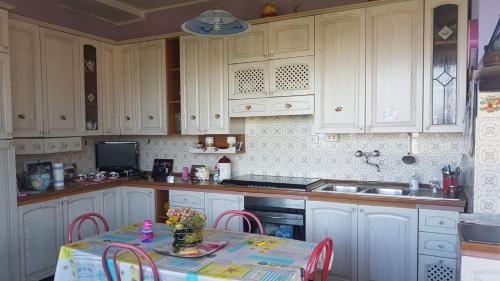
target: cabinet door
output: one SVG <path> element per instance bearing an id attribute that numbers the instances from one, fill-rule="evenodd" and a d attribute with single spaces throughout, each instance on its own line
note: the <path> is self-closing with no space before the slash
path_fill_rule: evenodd
<path id="1" fill-rule="evenodd" d="M 363 133 L 365 117 L 365 8 L 316 16 L 315 59 L 316 94 L 315 123 L 315 129 L 321 133 Z"/>
<path id="2" fill-rule="evenodd" d="M 269 67 L 268 62 L 255 62 L 253 63 L 249 63 L 230 65 L 229 68 L 229 99 L 239 99 L 258 98 L 269 97 Z"/>
<path id="3" fill-rule="evenodd" d="M 391 4 L 375 6 L 367 8 L 366 37 L 367 46 L 366 83 L 366 132 L 420 132 L 422 128 L 422 95 L 423 29 L 423 1 L 412 0 Z"/>
<path id="4" fill-rule="evenodd" d="M 110 230 L 113 230 L 122 227 L 122 214 L 123 210 L 121 192 L 121 188 L 114 188 L 110 189 L 107 189 L 101 192 L 102 200 L 101 213 L 104 217 L 110 226 Z"/>
<path id="5" fill-rule="evenodd" d="M 474 257 L 466 256 L 462 256 L 461 261 L 461 280 L 466 281 L 495 281 L 500 280 L 500 260 Z"/>
<path id="6" fill-rule="evenodd" d="M 278 21 L 269 23 L 269 58 L 274 59 L 314 55 L 314 16 Z"/>
<path id="7" fill-rule="evenodd" d="M 138 58 L 139 64 L 137 69 L 139 78 L 138 83 L 139 106 L 139 130 L 141 134 L 156 135 L 161 135 L 166 134 L 166 76 L 165 69 L 166 65 L 165 50 L 165 40 L 156 40 L 151 42 L 139 43 L 137 47 Z"/>
<path id="8" fill-rule="evenodd" d="M 69 227 L 72 221 L 77 217 L 84 214 L 89 213 L 101 213 L 101 209 L 100 192 L 92 192 L 79 195 L 67 197 L 64 201 L 65 223 L 65 241 L 68 242 L 67 238 L 69 234 Z M 81 225 L 81 238 L 83 239 L 96 235 L 95 231 L 95 227 L 92 222 L 88 221 Z M 72 236 L 74 241 L 78 240 L 77 236 L 77 232 L 76 227 Z M 101 230 L 104 228 L 100 228 Z"/>
<path id="9" fill-rule="evenodd" d="M 409 281 L 413 281 L 417 280 L 417 243 L 418 215 L 417 210 L 413 209 L 367 206 L 358 206 L 358 280 L 366 281 L 371 280 L 399 281 L 404 280 Z"/>
<path id="10" fill-rule="evenodd" d="M 269 96 L 282 96 L 305 95 L 314 95 L 314 56 L 309 56 L 307 57 L 303 57 L 275 60 L 269 61 L 269 70 L 270 74 L 269 83 Z"/>
<path id="11" fill-rule="evenodd" d="M 43 135 L 43 122 L 41 80 L 40 51 L 40 46 L 39 27 L 35 25 L 15 20 L 9 20 L 10 36 L 10 40 L 13 50 L 10 54 L 11 66 L 12 114 L 14 137 L 39 137 Z"/>
<path id="12" fill-rule="evenodd" d="M 83 112 L 83 118 L 84 126 L 83 135 L 102 135 L 104 131 L 104 122 L 103 118 L 104 112 L 103 110 L 104 102 L 103 96 L 101 90 L 100 67 L 101 61 L 101 43 L 95 40 L 80 37 L 80 62 L 79 66 L 82 74 L 82 92 L 81 94 L 84 101 Z"/>
<path id="13" fill-rule="evenodd" d="M 102 132 L 107 135 L 120 135 L 120 93 L 115 85 L 120 82 L 116 77 L 118 74 L 118 67 L 115 63 L 117 60 L 117 47 L 112 45 L 103 43 L 102 46 L 98 67 L 100 83 L 99 83 L 101 98 L 103 101 L 103 119 L 101 123 L 104 127 Z"/>
<path id="14" fill-rule="evenodd" d="M 221 194 L 217 193 L 205 193 L 205 211 L 207 218 L 206 228 L 212 228 L 217 217 L 222 213 L 229 210 L 244 210 L 244 199 L 242 195 Z M 232 218 L 227 228 L 232 231 L 243 232 L 242 218 Z M 226 216 L 225 218 L 221 220 L 219 224 L 219 228 L 223 229 L 225 225 L 226 219 L 230 216 Z"/>
<path id="15" fill-rule="evenodd" d="M 82 135 L 82 105 L 81 84 L 80 51 L 78 37 L 65 33 L 40 27 L 41 47 L 42 87 L 44 110 L 44 119 L 45 135 L 50 137 L 63 136 L 78 136 Z"/>
<path id="16" fill-rule="evenodd" d="M 0 10 L 0 52 L 3 52 L 8 53 L 10 48 L 9 43 L 9 26 L 8 11 L 1 9 Z"/>
<path id="17" fill-rule="evenodd" d="M 0 117 L 0 139 L 10 139 L 13 137 L 12 130 L 12 115 L 11 92 L 10 67 L 9 58 L 9 54 L 4 53 L 0 53 L 0 110 L 1 108 Z"/>
<path id="18" fill-rule="evenodd" d="M 122 190 L 124 222 L 124 225 L 135 223 L 139 223 L 146 219 L 155 220 L 155 208 L 154 189 L 142 188 L 123 187 Z"/>
<path id="19" fill-rule="evenodd" d="M 264 60 L 268 59 L 269 43 L 268 28 L 268 24 L 262 24 L 258 25 L 253 25 L 249 31 L 241 35 L 228 37 L 228 46 L 229 64 L 248 62 L 264 61 Z"/>
<path id="20" fill-rule="evenodd" d="M 205 62 L 203 65 L 206 75 L 204 77 L 204 83 L 206 91 L 204 97 L 204 103 L 207 106 L 201 107 L 206 110 L 204 119 L 205 119 L 207 123 L 204 127 L 206 134 L 229 134 L 228 99 L 228 77 L 227 48 L 226 39 L 222 38 L 206 39 L 206 48 Z"/>
<path id="21" fill-rule="evenodd" d="M 467 78 L 467 15 L 468 1 L 464 0 L 425 0 L 424 48 L 424 132 L 463 132 L 463 117 L 465 113 Z"/>
<path id="22" fill-rule="evenodd" d="M 306 241 L 319 242 L 327 237 L 331 237 L 334 241 L 334 250 L 335 256 L 330 274 L 337 280 L 357 280 L 357 206 L 352 204 L 346 204 L 325 202 L 307 201 L 306 206 Z"/>
<path id="23" fill-rule="evenodd" d="M 59 248 L 64 242 L 63 233 L 64 235 L 63 224 L 63 208 L 62 201 L 50 201 L 42 203 L 23 206 L 18 208 L 19 222 L 19 231 L 21 262 L 21 280 L 26 280 L 33 281 L 46 278 L 54 274 L 59 254 Z"/>
<path id="24" fill-rule="evenodd" d="M 419 255 L 418 268 L 419 266 L 418 275 L 418 281 L 455 281 L 459 280 L 458 275 L 457 260 L 455 259 L 446 258 L 424 255 Z"/>
<path id="25" fill-rule="evenodd" d="M 121 121 L 121 134 L 137 134 L 139 124 L 138 111 L 139 97 L 137 93 L 139 89 L 136 88 L 138 84 L 138 78 L 136 69 L 138 66 L 137 54 L 135 50 L 135 45 L 130 44 L 128 45 L 121 46 L 119 62 L 120 60 L 121 74 L 120 78 L 121 80 L 120 90 L 122 94 L 121 99 L 120 107 L 122 111 Z"/>
<path id="26" fill-rule="evenodd" d="M 0 141 L 0 224 L 3 228 L 3 232 L 0 236 L 0 261 L 0 275 L 6 280 L 18 280 L 18 260 L 19 256 L 17 228 L 18 224 L 17 219 L 17 193 L 15 159 L 14 145 L 14 141 Z"/>
<path id="27" fill-rule="evenodd" d="M 200 63 L 203 58 L 199 56 L 202 51 L 202 40 L 199 39 L 193 36 L 184 36 L 180 38 L 180 67 L 181 71 L 180 75 L 181 79 L 181 100 L 182 134 L 187 135 L 198 135 L 202 133 L 200 109 L 203 87 L 202 83 L 203 77 L 203 68 Z"/>

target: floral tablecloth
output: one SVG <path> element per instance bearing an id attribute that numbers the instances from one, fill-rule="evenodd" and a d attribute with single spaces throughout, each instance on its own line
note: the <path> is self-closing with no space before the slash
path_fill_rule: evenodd
<path id="1" fill-rule="evenodd" d="M 111 242 L 121 242 L 135 244 L 144 249 L 154 260 L 159 270 L 160 280 L 169 281 L 183 280 L 196 281 L 225 279 L 230 280 L 260 280 L 264 281 L 279 280 L 301 280 L 302 273 L 316 244 L 309 242 L 245 233 L 241 233 L 219 230 L 206 230 L 204 241 L 229 241 L 226 246 L 213 254 L 200 258 L 183 258 L 161 255 L 153 250 L 172 243 L 173 239 L 171 228 L 164 224 L 154 224 L 154 241 L 150 243 L 140 243 L 142 223 L 127 226 L 121 229 L 109 232 L 67 245 L 61 247 L 54 281 L 68 281 L 75 280 L 84 281 L 106 280 L 101 263 L 101 256 L 107 244 Z M 124 253 L 118 257 L 122 280 L 138 280 L 138 267 L 130 254 Z M 153 280 L 150 268 L 145 265 L 145 280 Z M 112 261 L 108 256 L 108 263 L 112 269 Z"/>

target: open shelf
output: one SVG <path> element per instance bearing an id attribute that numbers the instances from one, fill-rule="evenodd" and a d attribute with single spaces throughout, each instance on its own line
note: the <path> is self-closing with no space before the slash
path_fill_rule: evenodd
<path id="1" fill-rule="evenodd" d="M 180 116 L 181 112 L 180 101 L 180 59 L 179 38 L 174 38 L 172 39 L 166 39 L 166 66 L 168 70 L 166 74 L 167 86 L 167 99 L 168 115 L 167 119 L 168 129 L 168 135 L 180 135 L 181 131 L 180 124 Z"/>

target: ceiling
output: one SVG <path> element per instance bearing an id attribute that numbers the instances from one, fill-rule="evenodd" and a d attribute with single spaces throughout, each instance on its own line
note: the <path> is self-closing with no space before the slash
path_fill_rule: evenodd
<path id="1" fill-rule="evenodd" d="M 153 12 L 201 3 L 211 1 L 209 0 L 77 0 L 44 0 L 56 5 L 82 13 L 118 25 L 122 25 L 144 20 L 149 12 Z"/>

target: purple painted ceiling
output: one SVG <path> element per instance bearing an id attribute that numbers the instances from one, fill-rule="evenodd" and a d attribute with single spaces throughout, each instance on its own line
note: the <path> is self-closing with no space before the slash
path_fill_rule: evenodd
<path id="1" fill-rule="evenodd" d="M 17 6 L 12 12 L 18 15 L 69 28 L 99 36 L 117 40 L 122 40 L 140 37 L 170 33 L 180 31 L 180 27 L 181 23 L 196 16 L 203 11 L 217 7 L 231 12 L 240 18 L 247 20 L 259 18 L 260 12 L 260 8 L 264 3 L 269 2 L 276 4 L 280 15 L 293 13 L 293 8 L 296 3 L 300 3 L 299 11 L 305 11 L 364 2 L 367 0 L 276 0 L 272 1 L 266 0 L 219 0 L 207 2 L 148 13 L 145 20 L 138 22 L 120 26 L 85 15 L 69 9 L 63 8 L 42 0 L 3 0 Z"/>

